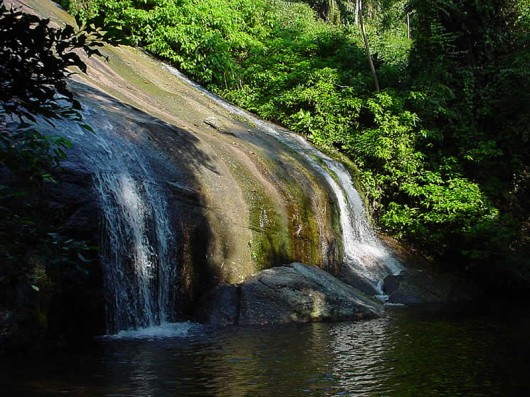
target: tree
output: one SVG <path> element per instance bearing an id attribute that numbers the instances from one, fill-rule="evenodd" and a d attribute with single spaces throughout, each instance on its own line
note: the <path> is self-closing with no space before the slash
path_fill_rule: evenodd
<path id="1" fill-rule="evenodd" d="M 413 46 L 409 68 L 413 91 L 421 94 L 422 100 L 412 101 L 414 111 L 418 113 L 424 128 L 431 131 L 433 139 L 424 150 L 431 164 L 443 164 L 445 174 L 458 173 L 477 183 L 499 212 L 498 220 L 488 231 L 482 230 L 478 235 L 486 251 L 507 253 L 510 249 L 523 246 L 528 235 L 527 221 L 530 210 L 529 201 L 529 119 L 528 112 L 530 77 L 527 66 L 528 62 L 529 27 L 525 22 L 524 3 L 528 4 L 527 0 L 491 0 L 480 2 L 471 2 L 460 0 L 411 0 Z"/>
<path id="2" fill-rule="evenodd" d="M 69 25 L 62 29 L 56 29 L 49 26 L 49 20 L 44 20 L 14 8 L 8 9 L 3 3 L 0 8 L 0 164 L 15 170 L 31 174 L 38 174 L 46 168 L 46 163 L 54 162 L 64 156 L 63 148 L 69 144 L 65 139 L 46 137 L 39 133 L 34 123 L 39 116 L 51 123 L 53 119 L 67 118 L 77 121 L 86 128 L 90 128 L 82 122 L 79 103 L 68 89 L 67 80 L 74 72 L 69 68 L 76 67 L 85 72 L 86 66 L 74 50 L 82 50 L 89 56 L 96 54 L 101 55 L 96 47 L 103 45 L 97 40 L 102 36 L 96 31 L 77 31 Z"/>
<path id="3" fill-rule="evenodd" d="M 356 10 L 356 19 L 358 15 L 358 19 L 362 35 L 366 53 L 367 58 L 374 81 L 375 88 L 376 92 L 380 92 L 380 88 L 379 81 L 373 60 L 368 39 L 366 33 L 364 21 L 363 12 L 362 0 L 357 0 L 356 5 L 357 5 Z"/>

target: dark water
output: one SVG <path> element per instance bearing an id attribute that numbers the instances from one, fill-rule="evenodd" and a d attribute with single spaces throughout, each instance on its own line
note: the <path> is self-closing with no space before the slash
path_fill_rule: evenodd
<path id="1" fill-rule="evenodd" d="M 0 357 L 0 396 L 452 396 L 530 396 L 530 312 L 525 306 L 511 310 L 508 305 L 500 305 L 496 308 L 481 311 L 436 309 L 390 309 L 387 318 L 364 322 L 264 328 L 229 328 L 222 330 L 197 330 L 186 337 L 149 340 L 98 340 L 75 350 L 64 349 L 39 357 Z"/>

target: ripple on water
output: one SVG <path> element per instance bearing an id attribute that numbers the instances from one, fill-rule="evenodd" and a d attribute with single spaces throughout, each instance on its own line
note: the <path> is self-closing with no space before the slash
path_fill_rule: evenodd
<path id="1" fill-rule="evenodd" d="M 267 397 L 388 396 L 454 397 L 463 396 L 530 396 L 530 319 L 504 315 L 500 318 L 469 313 L 464 315 L 415 313 L 408 308 L 390 310 L 385 318 L 363 322 L 255 328 L 233 327 L 215 330 L 189 323 L 165 326 L 161 329 L 128 331 L 119 336 L 109 337 L 80 352 L 63 351 L 26 361 L 23 357 L 0 360 L 0 388 L 3 396 L 53 396 L 65 394 L 84 396 L 172 397 L 177 396 L 227 397 L 248 396 Z"/>

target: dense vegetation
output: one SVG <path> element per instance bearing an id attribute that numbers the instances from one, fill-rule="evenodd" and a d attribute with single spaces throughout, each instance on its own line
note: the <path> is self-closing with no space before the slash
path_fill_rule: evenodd
<path id="1" fill-rule="evenodd" d="M 118 26 L 123 37 L 174 64 L 200 82 L 241 106 L 305 135 L 317 145 L 344 153 L 358 165 L 361 181 L 375 217 L 384 230 L 410 242 L 433 257 L 459 259 L 468 264 L 501 261 L 528 251 L 529 179 L 528 153 L 530 88 L 529 63 L 530 2 L 526 0 L 489 0 L 481 2 L 458 0 L 369 0 L 364 5 L 359 1 L 335 0 L 282 1 L 271 0 L 62 0 L 63 5 L 79 16 Z"/>
<path id="2" fill-rule="evenodd" d="M 98 33 L 79 32 L 69 25 L 61 29 L 51 28 L 49 21 L 6 7 L 1 1 L 0 6 L 0 291 L 0 309 L 2 324 L 12 328 L 6 331 L 24 345 L 37 344 L 47 327 L 47 313 L 51 292 L 61 284 L 67 288 L 75 288 L 71 279 L 86 270 L 82 267 L 89 260 L 84 256 L 89 249 L 85 241 L 72 239 L 60 233 L 61 214 L 46 205 L 42 193 L 46 185 L 56 184 L 54 177 L 59 161 L 63 159 L 70 144 L 64 137 L 46 135 L 41 132 L 40 125 L 62 119 L 74 120 L 86 129 L 90 129 L 82 120 L 79 104 L 68 89 L 67 78 L 74 72 L 69 68 L 76 67 L 85 70 L 85 65 L 74 51 L 83 50 L 89 55 L 98 54 Z M 4 309 L 14 311 L 9 319 L 4 318 Z M 0 349 L 4 330 L 0 328 Z"/>

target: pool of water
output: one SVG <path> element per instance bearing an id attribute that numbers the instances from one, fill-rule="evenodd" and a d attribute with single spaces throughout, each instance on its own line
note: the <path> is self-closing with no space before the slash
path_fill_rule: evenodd
<path id="1" fill-rule="evenodd" d="M 151 334 L 132 334 L 118 338 L 100 338 L 82 346 L 63 348 L 39 357 L 13 356 L 0 358 L 0 396 L 9 396 L 267 396 L 530 396 L 530 314 L 527 307 L 514 308 L 508 304 L 487 309 L 409 308 L 390 308 L 385 318 L 364 322 L 254 328 L 231 327 L 219 330 L 187 325 L 185 331 L 158 338 Z"/>

